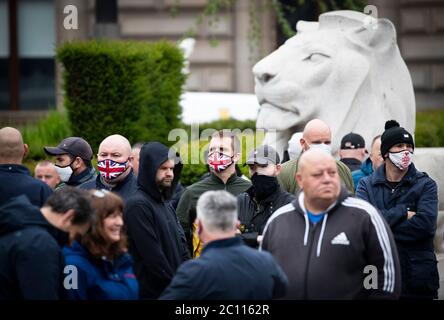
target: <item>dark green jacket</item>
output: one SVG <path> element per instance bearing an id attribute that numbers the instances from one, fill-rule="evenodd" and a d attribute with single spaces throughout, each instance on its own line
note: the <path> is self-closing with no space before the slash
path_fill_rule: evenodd
<path id="1" fill-rule="evenodd" d="M 191 243 L 192 235 L 191 231 L 192 225 L 196 217 L 196 206 L 198 198 L 205 192 L 211 190 L 224 190 L 236 196 L 251 187 L 251 183 L 243 178 L 239 177 L 235 173 L 228 179 L 226 184 L 213 173 L 210 176 L 186 188 L 178 204 L 176 211 L 177 215 L 185 233 L 188 242 L 191 249 Z"/>
<path id="2" fill-rule="evenodd" d="M 298 159 L 296 160 L 291 160 L 282 164 L 282 168 L 280 173 L 277 178 L 279 183 L 284 190 L 292 194 L 296 195 L 299 191 L 299 187 L 296 181 L 296 174 L 298 167 Z M 349 169 L 345 164 L 340 161 L 336 161 L 339 176 L 343 185 L 354 195 L 354 185 L 351 173 Z"/>

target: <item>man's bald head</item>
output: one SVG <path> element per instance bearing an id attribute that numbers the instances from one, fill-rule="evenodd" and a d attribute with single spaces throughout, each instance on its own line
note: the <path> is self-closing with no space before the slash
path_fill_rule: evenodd
<path id="1" fill-rule="evenodd" d="M 310 145 L 315 144 L 323 144 L 330 145 L 332 137 L 331 136 L 331 131 L 329 126 L 323 121 L 319 119 L 314 119 L 309 121 L 304 128 L 302 137 L 300 141 L 303 151 L 307 151 L 310 147 Z"/>
<path id="2" fill-rule="evenodd" d="M 21 133 L 17 129 L 10 127 L 5 127 L 0 130 L 0 163 L 5 164 L 21 164 L 26 153 L 27 153 L 28 147 L 27 145 L 23 143 L 23 139 Z"/>
<path id="3" fill-rule="evenodd" d="M 298 170 L 296 175 L 296 179 L 305 196 L 304 201 L 308 210 L 317 213 L 325 211 L 338 197 L 340 192 L 340 179 L 338 173 L 337 165 L 335 159 L 324 151 L 319 149 L 310 149 L 302 154 L 298 163 Z"/>
<path id="4" fill-rule="evenodd" d="M 117 134 L 106 137 L 101 143 L 99 147 L 98 154 L 98 161 L 102 161 L 108 159 L 121 163 L 126 163 L 126 168 L 125 171 L 116 178 L 108 179 L 104 178 L 107 183 L 112 184 L 116 184 L 123 180 L 133 170 L 126 170 L 127 169 L 132 167 L 131 163 L 133 159 L 131 155 L 131 146 L 127 138 Z"/>
<path id="5" fill-rule="evenodd" d="M 121 135 L 117 134 L 113 135 L 111 135 L 105 138 L 101 143 L 99 147 L 99 154 L 106 149 L 107 150 L 116 150 L 120 152 L 120 153 L 128 158 L 131 154 L 131 147 L 130 143 L 127 138 Z"/>

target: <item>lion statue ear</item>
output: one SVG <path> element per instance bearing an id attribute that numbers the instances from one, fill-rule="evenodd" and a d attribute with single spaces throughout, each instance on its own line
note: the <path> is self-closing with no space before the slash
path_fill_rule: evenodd
<path id="1" fill-rule="evenodd" d="M 369 20 L 366 21 L 363 26 L 359 27 L 351 32 L 351 40 L 360 46 L 366 47 L 371 50 L 376 50 L 380 52 L 384 52 L 392 49 L 396 47 L 396 31 L 394 25 L 389 20 L 385 19 L 375 19 L 369 16 Z"/>

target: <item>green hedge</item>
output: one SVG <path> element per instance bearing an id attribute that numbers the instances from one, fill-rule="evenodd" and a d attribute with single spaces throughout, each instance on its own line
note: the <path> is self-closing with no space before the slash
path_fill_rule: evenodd
<path id="1" fill-rule="evenodd" d="M 45 159 L 47 157 L 43 149 L 44 146 L 55 146 L 59 144 L 61 140 L 67 137 L 72 136 L 72 132 L 70 127 L 70 123 L 66 113 L 62 113 L 53 111 L 46 117 L 40 120 L 37 124 L 26 126 L 21 130 L 24 142 L 28 144 L 29 148 L 29 152 L 27 156 L 28 159 L 37 160 Z"/>
<path id="2" fill-rule="evenodd" d="M 181 126 L 180 118 L 181 112 L 179 101 L 185 79 L 182 73 L 183 62 L 183 55 L 177 47 L 166 42 L 148 43 L 125 41 L 93 40 L 95 41 L 75 42 L 66 43 L 57 49 L 57 57 L 64 67 L 63 75 L 65 96 L 65 104 L 71 124 L 73 135 L 84 137 L 96 151 L 99 144 L 106 136 L 117 133 L 124 135 L 132 142 L 154 140 L 167 144 L 168 133 L 170 129 Z"/>
<path id="3" fill-rule="evenodd" d="M 425 111 L 417 112 L 416 117 L 415 142 L 416 147 L 444 147 L 444 110 L 434 110 L 430 111 Z"/>

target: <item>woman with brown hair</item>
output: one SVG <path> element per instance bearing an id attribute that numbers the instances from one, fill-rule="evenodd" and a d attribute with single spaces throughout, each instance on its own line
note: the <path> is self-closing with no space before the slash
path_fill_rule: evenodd
<path id="1" fill-rule="evenodd" d="M 138 284 L 133 269 L 133 262 L 131 257 L 127 252 L 127 240 L 123 230 L 123 201 L 117 194 L 104 190 L 92 190 L 92 204 L 95 209 L 97 218 L 95 223 L 83 237 L 73 242 L 71 246 L 64 247 L 65 262 L 67 266 L 74 267 L 74 271 L 71 275 L 71 281 L 68 286 L 64 284 L 68 299 L 83 300 L 131 300 L 139 298 Z"/>

